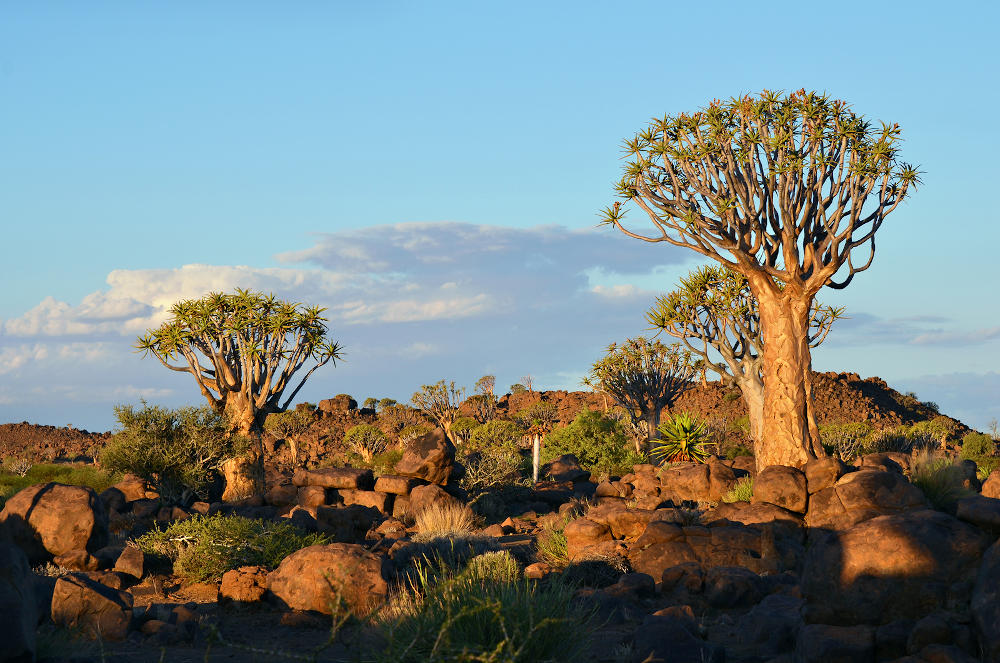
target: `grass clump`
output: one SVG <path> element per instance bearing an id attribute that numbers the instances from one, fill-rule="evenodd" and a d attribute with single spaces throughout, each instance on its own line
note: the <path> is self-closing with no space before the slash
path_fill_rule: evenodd
<path id="1" fill-rule="evenodd" d="M 17 468 L 17 472 L 0 471 L 0 499 L 5 500 L 27 487 L 32 485 L 51 482 L 88 487 L 100 493 L 120 480 L 120 475 L 89 465 L 54 463 L 32 464 L 29 469 Z"/>
<path id="2" fill-rule="evenodd" d="M 910 481 L 920 489 L 936 509 L 946 510 L 951 508 L 959 499 L 970 496 L 974 493 L 966 484 L 966 476 L 964 471 L 957 463 L 955 459 L 939 456 L 935 456 L 925 451 L 918 454 L 912 461 Z"/>
<path id="3" fill-rule="evenodd" d="M 329 542 L 325 535 L 305 533 L 289 523 L 258 520 L 217 514 L 210 516 L 198 516 L 171 523 L 166 529 L 150 532 L 135 540 L 134 544 L 146 554 L 167 559 L 173 563 L 174 573 L 194 582 L 220 579 L 226 571 L 243 566 L 263 566 L 273 570 L 287 556 L 305 547 Z"/>
<path id="4" fill-rule="evenodd" d="M 381 622 L 389 644 L 375 659 L 380 662 L 404 663 L 458 661 L 496 662 L 577 661 L 588 647 L 587 634 L 595 627 L 594 613 L 573 600 L 574 586 L 557 582 L 543 585 L 522 579 L 510 580 L 478 577 L 468 572 L 442 576 L 425 568 L 415 579 L 391 615 Z"/>
<path id="5" fill-rule="evenodd" d="M 725 503 L 746 502 L 750 502 L 753 496 L 754 488 L 754 481 L 753 477 L 746 476 L 738 479 L 728 491 L 723 495 L 722 500 Z"/>
<path id="6" fill-rule="evenodd" d="M 509 583 L 517 581 L 521 576 L 522 571 L 519 563 L 508 549 L 487 552 L 471 558 L 461 575 L 473 580 L 483 582 L 504 582 Z"/>
<path id="7" fill-rule="evenodd" d="M 414 516 L 417 534 L 412 540 L 420 542 L 443 537 L 461 538 L 468 536 L 475 526 L 475 515 L 466 505 L 449 501 L 448 502 L 433 504 L 417 512 Z"/>

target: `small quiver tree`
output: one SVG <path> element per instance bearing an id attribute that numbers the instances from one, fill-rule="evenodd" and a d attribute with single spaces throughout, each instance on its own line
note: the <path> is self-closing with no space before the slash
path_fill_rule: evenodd
<path id="1" fill-rule="evenodd" d="M 289 461 L 292 466 L 297 466 L 299 454 L 299 439 L 310 427 L 314 419 L 312 411 L 295 409 L 268 414 L 264 420 L 264 430 L 276 438 L 286 441 L 289 451 Z"/>
<path id="2" fill-rule="evenodd" d="M 648 440 L 655 439 L 662 409 L 670 407 L 679 395 L 689 387 L 695 370 L 690 353 L 676 344 L 666 345 L 659 341 L 638 337 L 626 341 L 620 345 L 613 343 L 609 346 L 606 356 L 594 363 L 590 376 L 584 379 L 584 383 L 605 392 L 637 422 L 645 422 Z"/>
<path id="3" fill-rule="evenodd" d="M 738 387 L 747 407 L 751 438 L 760 445 L 763 427 L 764 405 L 763 344 L 758 306 L 745 277 L 727 267 L 707 266 L 695 270 L 680 280 L 680 287 L 658 298 L 646 316 L 652 326 L 678 339 L 699 361 L 700 367 L 717 373 L 723 382 Z M 843 317 L 843 309 L 826 306 L 814 302 L 810 312 L 808 344 L 812 349 L 823 342 L 835 321 Z M 810 402 L 809 414 L 811 427 L 817 426 Z"/>
<path id="4" fill-rule="evenodd" d="M 621 200 L 604 210 L 604 222 L 637 239 L 690 248 L 744 275 L 758 303 L 761 328 L 764 336 L 763 363 L 765 390 L 763 431 L 756 457 L 758 469 L 773 464 L 796 466 L 824 453 L 808 424 L 808 403 L 811 398 L 809 330 L 813 299 L 822 287 L 844 288 L 873 261 L 875 233 L 918 182 L 918 169 L 897 159 L 901 133 L 897 124 L 874 125 L 852 111 L 846 102 L 803 90 L 788 94 L 768 91 L 712 103 L 701 111 L 656 119 L 626 144 L 626 166 L 616 191 L 624 202 L 635 202 L 655 228 L 648 234 L 626 228 Z"/>
<path id="5" fill-rule="evenodd" d="M 456 388 L 454 381 L 447 383 L 442 380 L 432 385 L 424 385 L 411 397 L 411 401 L 415 407 L 421 410 L 439 426 L 443 429 L 449 440 L 455 445 L 456 441 L 452 433 L 452 426 L 459 416 L 459 405 L 463 399 L 465 392 L 464 388 Z"/>
<path id="6" fill-rule="evenodd" d="M 200 299 L 180 301 L 171 308 L 169 320 L 138 339 L 136 348 L 146 355 L 151 354 L 170 370 L 191 374 L 211 407 L 225 416 L 234 432 L 252 437 L 257 441 L 246 456 L 234 460 L 224 467 L 227 483 L 224 500 L 240 499 L 263 491 L 263 464 L 260 434 L 264 418 L 267 414 L 286 410 L 305 382 L 317 368 L 341 358 L 341 346 L 327 338 L 326 319 L 321 314 L 326 309 L 277 300 L 274 296 L 238 289 L 234 294 L 212 293 Z M 310 361 L 313 366 L 294 384 L 293 376 Z M 290 387 L 291 391 L 282 402 L 282 397 Z"/>

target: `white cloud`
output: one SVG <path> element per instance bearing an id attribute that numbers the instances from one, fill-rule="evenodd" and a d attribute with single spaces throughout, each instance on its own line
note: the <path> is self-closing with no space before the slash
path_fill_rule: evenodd
<path id="1" fill-rule="evenodd" d="M 0 375 L 14 372 L 20 369 L 30 362 L 34 361 L 43 360 L 49 356 L 49 351 L 47 346 L 42 344 L 34 344 L 0 348 Z"/>

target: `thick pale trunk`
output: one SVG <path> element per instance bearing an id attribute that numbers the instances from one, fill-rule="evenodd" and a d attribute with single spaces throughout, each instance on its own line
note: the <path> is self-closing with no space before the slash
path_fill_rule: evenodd
<path id="1" fill-rule="evenodd" d="M 808 339 L 809 321 L 809 303 L 786 289 L 782 291 L 765 290 L 756 294 L 759 304 L 760 322 L 764 336 L 763 367 L 765 390 L 761 438 L 756 447 L 756 463 L 758 470 L 771 465 L 800 466 L 817 455 L 813 450 L 809 421 L 809 400 L 810 392 L 807 373 L 811 365 Z"/>
<path id="2" fill-rule="evenodd" d="M 736 381 L 741 393 L 745 404 L 747 408 L 750 436 L 755 448 L 759 446 L 762 439 L 764 412 L 764 384 L 759 375 L 746 376 Z"/>
<path id="3" fill-rule="evenodd" d="M 252 442 L 249 449 L 245 455 L 227 460 L 222 467 L 226 485 L 221 499 L 227 502 L 238 501 L 256 495 L 263 495 L 264 489 L 263 444 L 257 419 L 247 403 L 235 401 L 227 402 L 226 412 L 236 433 L 250 438 Z"/>

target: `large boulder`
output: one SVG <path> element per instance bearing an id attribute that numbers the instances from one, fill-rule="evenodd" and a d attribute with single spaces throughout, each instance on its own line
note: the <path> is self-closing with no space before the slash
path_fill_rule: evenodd
<path id="1" fill-rule="evenodd" d="M 665 569 L 689 562 L 696 563 L 706 570 L 724 566 L 742 566 L 756 573 L 772 573 L 793 567 L 798 560 L 798 546 L 789 545 L 783 550 L 776 548 L 772 531 L 740 526 L 685 527 L 665 521 L 655 520 L 650 522 L 645 531 L 629 548 L 629 560 L 634 570 L 659 578 Z"/>
<path id="2" fill-rule="evenodd" d="M 972 593 L 971 610 L 974 624 L 978 633 L 985 661 L 992 663 L 1000 662 L 1000 542 L 993 544 L 984 555 L 980 566 Z"/>
<path id="3" fill-rule="evenodd" d="M 373 470 L 347 467 L 342 468 L 326 468 L 313 470 L 297 469 L 293 476 L 293 484 L 298 487 L 311 486 L 338 489 L 351 489 L 370 490 L 374 484 Z"/>
<path id="4" fill-rule="evenodd" d="M 25 553 L 15 546 L 8 543 L 0 543 L 0 644 L 0 663 L 27 663 L 33 661 L 36 641 L 35 635 L 38 615 L 31 571 Z"/>
<path id="5" fill-rule="evenodd" d="M 46 562 L 57 556 L 80 550 L 85 550 L 92 553 L 106 545 L 108 537 L 108 519 L 106 511 L 98 496 L 91 488 L 49 483 L 30 486 L 22 490 L 9 499 L 0 513 L 0 525 L 5 525 L 13 542 L 24 550 L 32 564 Z"/>
<path id="6" fill-rule="evenodd" d="M 803 469 L 807 480 L 807 490 L 810 495 L 832 486 L 843 476 L 853 469 L 838 458 L 829 456 L 810 460 L 806 463 Z"/>
<path id="7" fill-rule="evenodd" d="M 653 614 L 646 617 L 634 634 L 629 661 L 633 663 L 643 663 L 647 661 L 670 661 L 674 663 L 720 663 L 725 660 L 725 652 L 722 647 L 708 643 L 693 633 L 690 620 L 674 615 Z"/>
<path id="8" fill-rule="evenodd" d="M 983 496 L 993 498 L 1000 498 L 1000 469 L 995 469 L 990 474 L 986 480 L 982 483 L 981 490 Z"/>
<path id="9" fill-rule="evenodd" d="M 408 443 L 402 457 L 396 466 L 395 470 L 398 475 L 413 477 L 437 484 L 443 484 L 447 482 L 454 468 L 455 447 L 447 438 L 442 429 L 436 429 L 426 434 L 418 437 Z"/>
<path id="10" fill-rule="evenodd" d="M 754 480 L 754 487 L 752 503 L 757 504 L 771 504 L 796 513 L 805 513 L 808 499 L 806 475 L 797 468 L 779 465 L 774 465 L 765 468 L 758 473 Z"/>
<path id="11" fill-rule="evenodd" d="M 410 514 L 414 514 L 432 507 L 440 507 L 444 508 L 461 506 L 462 502 L 458 499 L 443 489 L 440 485 L 434 484 L 416 486 L 410 493 L 407 508 Z"/>
<path id="12" fill-rule="evenodd" d="M 118 641 L 125 639 L 132 617 L 133 599 L 131 594 L 111 588 L 87 577 L 77 574 L 70 574 L 59 578 L 56 582 L 53 594 L 51 609 L 51 616 L 54 623 L 68 628 L 79 629 L 90 637 Z"/>
<path id="13" fill-rule="evenodd" d="M 684 502 L 719 502 L 736 481 L 736 476 L 732 469 L 719 461 L 709 463 L 679 463 L 662 470 L 660 496 L 677 504 Z"/>
<path id="14" fill-rule="evenodd" d="M 866 469 L 844 475 L 832 486 L 817 492 L 810 497 L 806 521 L 807 527 L 834 530 L 846 529 L 871 518 L 917 509 L 926 509 L 929 505 L 921 490 L 910 483 L 900 473 Z"/>
<path id="15" fill-rule="evenodd" d="M 591 473 L 580 466 L 578 458 L 572 454 L 566 454 L 556 458 L 550 462 L 542 466 L 541 473 L 544 476 L 548 476 L 553 480 L 558 482 L 569 481 L 575 483 L 588 481 L 591 477 Z"/>
<path id="16" fill-rule="evenodd" d="M 331 398 L 320 400 L 317 406 L 318 410 L 323 413 L 328 414 L 344 413 L 357 409 L 357 401 L 347 394 L 340 394 Z"/>
<path id="17" fill-rule="evenodd" d="M 860 625 L 848 627 L 822 624 L 812 624 L 800 629 L 795 652 L 795 662 L 800 663 L 861 663 L 875 660 L 875 629 L 870 626 Z"/>
<path id="18" fill-rule="evenodd" d="M 981 555 L 989 543 L 989 538 L 982 532 L 946 514 L 929 509 L 873 518 L 842 532 L 832 532 L 814 541 L 807 554 L 802 575 L 802 592 L 807 601 L 806 621 L 833 625 L 884 624 L 896 619 L 917 619 L 950 602 L 966 600 L 968 584 L 975 575 Z"/>
<path id="19" fill-rule="evenodd" d="M 268 577 L 269 591 L 290 609 L 309 610 L 331 615 L 345 608 L 359 617 L 367 616 L 386 599 L 388 592 L 388 560 L 384 556 L 368 551 L 364 546 L 344 543 L 309 546 L 290 555 Z"/>

